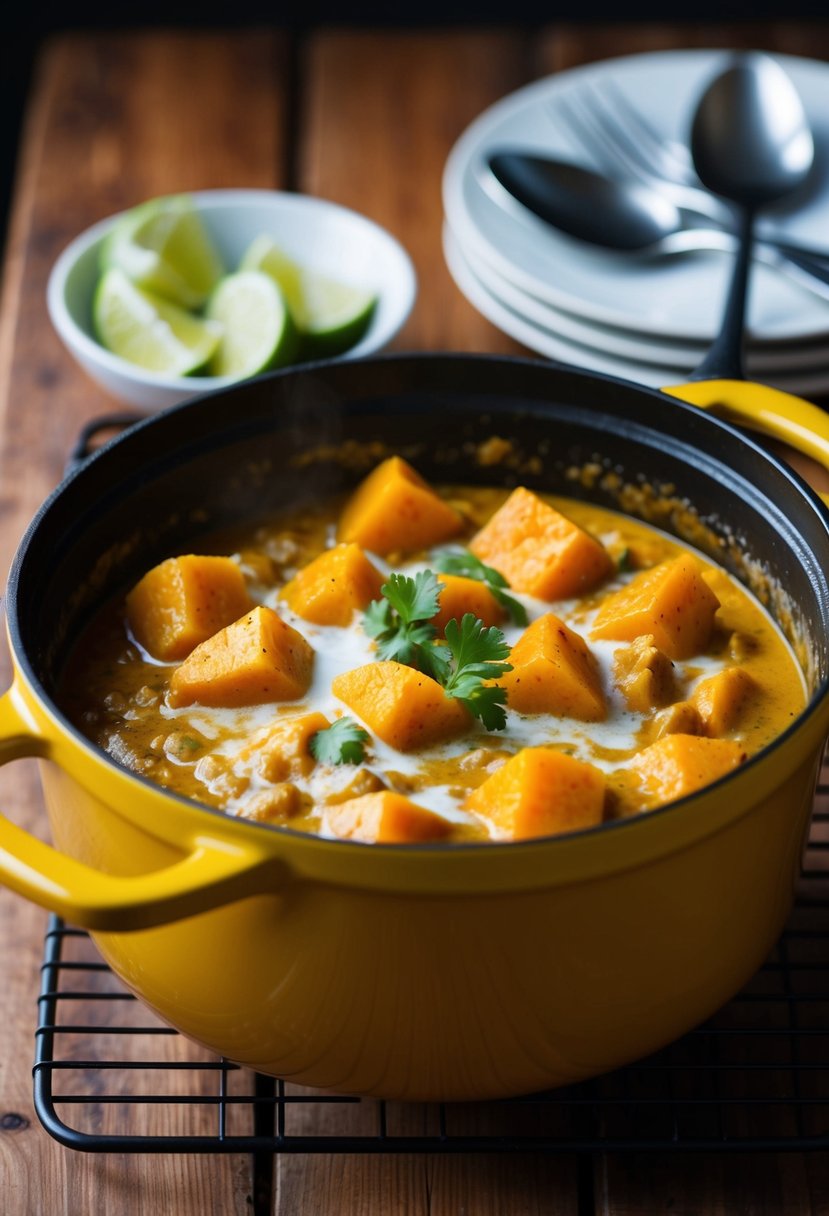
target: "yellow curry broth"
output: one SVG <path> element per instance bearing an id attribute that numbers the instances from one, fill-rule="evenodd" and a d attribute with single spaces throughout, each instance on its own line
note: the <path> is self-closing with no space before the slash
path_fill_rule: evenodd
<path id="1" fill-rule="evenodd" d="M 268 726 L 316 710 L 315 687 L 301 700 L 211 711 L 198 703 L 173 710 L 169 702 L 170 678 L 177 665 L 153 660 L 128 633 L 123 599 L 108 604 L 82 637 L 64 675 L 60 700 L 73 722 L 119 763 L 182 795 L 241 816 L 323 833 L 331 809 L 363 795 L 391 789 L 448 818 L 450 840 L 487 839 L 504 835 L 487 816 L 464 808 L 465 799 L 524 746 L 544 746 L 589 761 L 605 775 L 604 819 L 647 811 L 663 800 L 631 766 L 640 750 L 672 730 L 707 733 L 693 717 L 693 694 L 699 681 L 723 668 L 738 668 L 752 679 L 750 706 L 726 737 L 738 743 L 747 756 L 759 750 L 785 729 L 804 704 L 803 680 L 791 652 L 768 616 L 737 582 L 698 554 L 697 558 L 719 600 L 713 631 L 703 652 L 672 664 L 670 703 L 633 713 L 614 682 L 613 654 L 626 643 L 593 643 L 589 624 L 606 597 L 632 578 L 634 574 L 688 551 L 671 538 L 626 516 L 575 500 L 544 498 L 603 544 L 614 564 L 613 574 L 580 598 L 547 604 L 518 595 L 533 617 L 553 610 L 602 657 L 601 672 L 608 703 L 608 721 L 597 726 L 564 717 L 510 713 L 506 731 L 489 733 L 472 721 L 464 736 L 415 754 L 396 753 L 372 737 L 361 765 L 319 766 L 308 753 L 297 770 L 268 749 Z M 277 608 L 315 646 L 325 642 L 336 655 L 329 628 L 314 628 L 287 612 L 278 590 L 310 561 L 334 543 L 341 502 L 333 502 L 250 529 L 213 536 L 200 552 L 232 555 L 243 574 L 253 601 Z M 452 539 L 451 546 L 464 545 L 507 499 L 508 490 L 455 486 L 441 489 L 441 497 L 463 515 L 464 533 Z M 381 569 L 418 570 L 429 565 L 430 555 L 392 553 L 376 563 Z M 342 630 L 344 652 L 351 645 L 370 649 L 358 612 L 350 628 Z M 522 629 L 504 625 L 508 640 L 515 642 Z M 335 713 L 353 714 L 342 704 Z"/>

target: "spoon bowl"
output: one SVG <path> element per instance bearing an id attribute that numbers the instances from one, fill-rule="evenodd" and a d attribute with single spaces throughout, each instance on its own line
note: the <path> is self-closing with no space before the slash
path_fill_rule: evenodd
<path id="1" fill-rule="evenodd" d="M 506 210 L 529 211 L 559 231 L 600 248 L 656 256 L 709 250 L 731 252 L 737 247 L 734 232 L 714 227 L 706 216 L 704 228 L 689 224 L 688 215 L 655 189 L 633 180 L 612 178 L 581 165 L 527 150 L 507 148 L 490 153 L 480 180 L 484 189 Z M 829 298 L 829 260 L 786 242 L 765 240 L 757 244 L 756 256 L 823 299 Z"/>
<path id="2" fill-rule="evenodd" d="M 811 170 L 814 158 L 814 142 L 805 112 L 792 82 L 780 66 L 767 55 L 754 54 L 744 56 L 711 83 L 699 103 L 692 122 L 690 145 L 696 171 L 703 183 L 713 192 L 746 207 L 760 208 L 797 189 Z"/>
<path id="3" fill-rule="evenodd" d="M 684 227 L 680 211 L 670 200 L 644 185 L 631 181 L 611 178 L 575 163 L 524 152 L 502 151 L 491 155 L 488 162 L 492 175 L 509 196 L 527 207 L 553 226 L 579 239 L 607 248 L 632 251 L 647 249 Z"/>
<path id="4" fill-rule="evenodd" d="M 737 252 L 719 335 L 691 379 L 745 379 L 743 356 L 747 294 L 754 237 L 754 220 L 758 209 L 796 190 L 808 176 L 814 160 L 814 144 L 808 121 L 796 90 L 782 68 L 766 55 L 756 53 L 741 55 L 706 87 L 696 106 L 691 126 L 691 153 L 698 176 L 707 187 L 737 206 L 739 219 Z"/>

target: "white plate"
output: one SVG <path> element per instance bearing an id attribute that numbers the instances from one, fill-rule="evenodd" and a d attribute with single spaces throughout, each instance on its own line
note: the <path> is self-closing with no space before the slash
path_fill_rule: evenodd
<path id="1" fill-rule="evenodd" d="M 721 253 L 699 253 L 658 259 L 595 249 L 544 226 L 531 215 L 503 208 L 481 184 L 488 154 L 498 147 L 519 147 L 586 162 L 587 158 L 556 118 L 556 101 L 570 92 L 611 78 L 635 107 L 668 138 L 684 139 L 688 116 L 707 79 L 727 63 L 728 51 L 675 51 L 639 55 L 591 64 L 538 81 L 503 99 L 479 116 L 458 140 L 448 159 L 442 181 L 446 217 L 465 245 L 520 288 L 553 306 L 594 322 L 671 340 L 710 342 L 719 324 L 732 257 Z M 788 56 L 777 57 L 797 88 L 813 126 L 817 161 L 807 184 L 793 197 L 767 211 L 766 231 L 829 251 L 829 65 Z M 791 341 L 829 337 L 829 301 L 819 299 L 771 268 L 758 263 L 754 268 L 749 306 L 749 330 L 757 341 Z"/>
<path id="2" fill-rule="evenodd" d="M 645 336 L 592 322 L 555 308 L 520 289 L 503 277 L 450 230 L 446 240 L 457 245 L 457 255 L 462 257 L 480 284 L 494 297 L 524 319 L 563 340 L 593 348 L 613 357 L 671 368 L 683 368 L 690 371 L 700 363 L 707 349 L 705 343 L 683 343 Z M 746 352 L 747 367 L 751 374 L 760 377 L 796 371 L 811 371 L 829 364 L 829 343 L 821 341 L 788 345 L 752 344 Z"/>
<path id="3" fill-rule="evenodd" d="M 679 367 L 657 367 L 652 364 L 612 357 L 592 347 L 565 341 L 511 309 L 484 286 L 466 260 L 446 224 L 443 231 L 444 256 L 451 275 L 461 292 L 475 308 L 495 326 L 530 349 L 555 361 L 574 365 L 653 387 L 662 387 L 686 380 L 688 368 Z M 805 396 L 816 395 L 829 391 L 829 359 L 819 367 L 793 375 L 764 376 L 764 382 L 789 392 Z"/>

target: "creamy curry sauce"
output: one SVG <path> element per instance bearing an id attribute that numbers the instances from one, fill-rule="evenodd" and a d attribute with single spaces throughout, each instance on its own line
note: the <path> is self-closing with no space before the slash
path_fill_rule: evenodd
<path id="1" fill-rule="evenodd" d="M 319 709 L 331 721 L 354 712 L 332 694 L 332 678 L 375 659 L 375 645 L 363 630 L 361 611 L 347 627 L 315 625 L 295 614 L 280 597 L 280 589 L 304 565 L 334 543 L 341 502 L 281 517 L 246 534 L 222 534 L 199 552 L 230 554 L 242 570 L 252 602 L 272 607 L 307 639 L 314 650 L 313 676 L 307 694 L 299 700 L 228 708 L 170 704 L 169 681 L 178 664 L 154 660 L 129 633 L 123 599 L 109 604 L 82 637 L 62 682 L 61 704 L 78 727 L 117 762 L 175 792 L 231 814 L 331 836 L 330 812 L 348 800 L 383 789 L 396 790 L 451 822 L 450 840 L 508 838 L 502 823 L 463 806 L 469 795 L 523 747 L 547 747 L 586 761 L 605 776 L 604 819 L 646 812 L 666 800 L 632 767 L 641 750 L 670 731 L 689 729 L 686 708 L 704 678 L 735 666 L 751 677 L 751 697 L 736 726 L 725 734 L 750 756 L 782 732 L 805 705 L 803 679 L 788 646 L 762 607 L 724 571 L 695 554 L 720 603 L 705 650 L 673 664 L 670 703 L 642 712 L 631 709 L 620 687 L 613 658 L 630 643 L 589 638 L 592 622 L 603 600 L 644 570 L 688 550 L 674 539 L 628 517 L 573 500 L 547 497 L 548 501 L 600 541 L 615 564 L 610 576 L 582 597 L 549 603 L 512 590 L 532 621 L 551 610 L 586 640 L 597 662 L 608 707 L 605 721 L 587 722 L 548 713 L 521 714 L 507 707 L 507 729 L 490 733 L 472 719 L 465 734 L 416 752 L 397 751 L 372 733 L 361 765 L 306 763 L 307 772 L 285 779 L 279 764 L 268 766 L 261 745 L 274 723 Z M 464 545 L 503 503 L 509 492 L 493 488 L 448 487 L 439 493 L 464 515 L 466 531 L 450 542 L 406 558 L 367 554 L 383 574 L 393 569 L 409 574 L 433 565 L 435 552 Z M 525 629 L 508 621 L 501 626 L 508 643 L 514 644 Z M 690 733 L 712 733 L 695 720 Z"/>

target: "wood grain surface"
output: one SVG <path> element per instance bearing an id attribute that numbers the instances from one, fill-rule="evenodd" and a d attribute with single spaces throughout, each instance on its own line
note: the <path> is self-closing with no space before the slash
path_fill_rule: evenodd
<path id="1" fill-rule="evenodd" d="M 278 187 L 307 191 L 357 208 L 390 229 L 412 253 L 419 279 L 418 305 L 395 345 L 400 349 L 523 352 L 470 307 L 449 279 L 441 251 L 440 175 L 451 145 L 474 116 L 496 99 L 535 77 L 593 59 L 667 47 L 749 45 L 829 59 L 827 26 L 772 26 L 587 26 L 437 30 L 321 30 L 289 36 L 276 30 L 108 33 L 59 36 L 42 53 L 28 108 L 4 270 L 0 346 L 0 567 L 6 570 L 20 536 L 40 501 L 58 481 L 66 454 L 83 422 L 118 407 L 72 363 L 51 329 L 45 309 L 45 283 L 56 254 L 81 229 L 112 212 L 157 194 L 223 186 Z M 823 1156 L 769 1155 L 599 1157 L 586 1163 L 573 1156 L 282 1156 L 275 1161 L 273 1213 L 330 1216 L 502 1216 L 646 1216 L 653 1214 L 791 1216 L 829 1212 L 829 1173 Z M 252 1213 L 253 1173 L 247 1156 L 85 1155 L 62 1148 L 36 1123 L 31 1096 L 32 1034 L 46 914 L 0 891 L 0 1209 L 8 1216 L 83 1216 L 97 1210 L 116 1216 L 153 1212 L 178 1215 Z M 2 809 L 32 831 L 43 831 L 43 815 L 34 765 L 19 761 L 0 773 Z M 401 1127 L 421 1128 L 428 1113 L 416 1106 L 396 1111 Z M 331 1105 L 319 1131 L 337 1131 L 344 1109 Z M 492 1114 L 483 1109 L 474 1116 L 483 1128 Z M 92 1018 L 101 1011 L 81 1009 L 72 1016 Z M 166 1088 L 187 1085 L 171 1073 Z"/>

